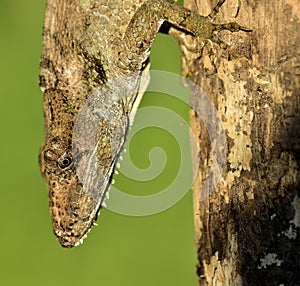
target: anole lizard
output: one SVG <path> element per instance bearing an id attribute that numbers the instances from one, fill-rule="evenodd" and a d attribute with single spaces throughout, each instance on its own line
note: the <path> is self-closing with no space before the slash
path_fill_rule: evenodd
<path id="1" fill-rule="evenodd" d="M 134 79 L 137 88 L 134 93 L 127 94 L 125 98 L 119 95 L 115 101 L 107 96 L 102 97 L 97 107 L 98 116 L 97 145 L 94 151 L 99 163 L 97 167 L 103 176 L 95 182 L 94 174 L 89 173 L 89 168 L 79 164 L 85 154 L 73 158 L 72 145 L 74 126 L 79 111 L 87 100 L 105 84 L 109 84 L 115 78 L 135 72 L 139 75 L 148 65 L 151 45 L 162 24 L 166 22 L 197 37 L 201 41 L 210 40 L 224 46 L 223 42 L 216 37 L 216 31 L 227 30 L 233 32 L 250 30 L 235 23 L 214 24 L 213 20 L 225 0 L 220 0 L 209 16 L 204 17 L 190 11 L 170 0 L 48 0 L 46 11 L 43 38 L 44 46 L 41 59 L 40 86 L 44 94 L 44 104 L 45 138 L 40 151 L 40 167 L 48 189 L 50 210 L 54 232 L 63 247 L 72 247 L 80 244 L 95 222 L 111 180 L 114 167 L 125 140 L 133 107 L 137 102 L 137 91 L 139 83 L 139 76 Z M 109 103 L 111 107 L 110 113 L 121 119 L 111 122 L 105 117 L 100 117 Z M 91 182 L 87 185 L 93 190 L 89 192 L 75 169 L 79 168 Z M 85 124 L 86 131 L 93 128 L 88 120 Z M 113 90 L 118 94 L 122 87 Z"/>

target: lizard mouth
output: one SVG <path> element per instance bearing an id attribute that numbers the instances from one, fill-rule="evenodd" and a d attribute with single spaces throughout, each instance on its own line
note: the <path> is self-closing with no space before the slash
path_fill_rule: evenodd
<path id="1" fill-rule="evenodd" d="M 82 232 L 80 235 L 75 235 L 71 233 L 64 233 L 63 235 L 59 234 L 55 231 L 54 232 L 56 236 L 58 241 L 62 247 L 66 248 L 70 248 L 75 247 L 82 244 L 84 239 L 86 238 L 91 229 L 91 227 L 90 226 L 82 236 Z"/>
<path id="2" fill-rule="evenodd" d="M 69 248 L 82 244 L 83 241 L 95 223 L 100 209 L 100 201 L 88 195 L 83 189 L 81 184 L 75 181 L 73 187 L 67 190 L 63 188 L 54 192 L 60 195 L 60 197 L 51 197 L 51 207 L 52 225 L 53 231 L 58 241 L 62 247 Z"/>
<path id="3" fill-rule="evenodd" d="M 53 221 L 53 230 L 56 237 L 61 246 L 65 248 L 71 248 L 79 245 L 83 243 L 83 241 L 87 236 L 91 229 L 95 224 L 98 214 L 96 211 L 95 215 L 84 219 L 79 219 L 71 220 L 70 218 L 68 222 L 64 222 L 60 221 L 59 223 L 55 221 Z"/>

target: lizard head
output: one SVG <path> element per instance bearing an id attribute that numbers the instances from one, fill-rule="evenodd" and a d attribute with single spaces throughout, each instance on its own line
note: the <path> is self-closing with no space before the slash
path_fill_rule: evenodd
<path id="1" fill-rule="evenodd" d="M 60 244 L 64 247 L 72 247 L 80 244 L 94 224 L 111 182 L 114 167 L 120 152 L 124 144 L 129 125 L 131 106 L 127 101 L 133 93 L 133 102 L 137 96 L 136 90 L 140 78 L 135 76 L 132 84 L 125 88 L 124 84 L 132 81 L 123 78 L 111 85 L 105 85 L 94 91 L 88 98 L 81 102 L 77 111 L 74 103 L 65 96 L 60 95 L 46 97 L 44 106 L 45 114 L 46 138 L 40 150 L 40 168 L 48 189 L 49 204 L 53 230 Z M 55 114 L 52 102 L 55 98 L 57 102 L 55 106 L 59 107 Z"/>
<path id="2" fill-rule="evenodd" d="M 123 115 L 123 105 L 119 103 L 114 104 L 109 108 L 98 107 L 92 104 L 93 99 L 87 101 L 86 105 L 79 114 L 72 132 L 64 132 L 64 134 L 55 135 L 47 134 L 47 138 L 41 148 L 40 153 L 40 164 L 41 172 L 46 182 L 49 198 L 50 213 L 52 218 L 52 224 L 53 230 L 60 244 L 64 247 L 72 247 L 81 244 L 89 231 L 96 221 L 99 211 L 111 182 L 113 170 L 120 151 L 125 141 L 126 134 L 128 127 L 128 117 Z"/>
<path id="3" fill-rule="evenodd" d="M 40 166 L 42 174 L 46 182 L 49 196 L 49 203 L 52 222 L 53 230 L 60 244 L 64 247 L 72 247 L 81 243 L 96 220 L 100 205 L 101 200 L 90 195 L 85 191 L 81 182 L 76 172 L 75 165 L 75 161 L 72 154 L 72 139 L 60 136 L 58 137 L 49 137 L 42 146 L 40 152 Z M 106 188 L 107 186 L 101 187 Z"/>

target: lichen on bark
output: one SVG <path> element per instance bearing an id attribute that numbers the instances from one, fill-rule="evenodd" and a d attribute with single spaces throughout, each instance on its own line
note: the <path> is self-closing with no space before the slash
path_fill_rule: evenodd
<path id="1" fill-rule="evenodd" d="M 300 24 L 300 13 L 299 4 L 296 0 L 278 1 L 244 1 L 226 0 L 216 20 L 221 23 L 233 21 L 253 29 L 251 34 L 232 34 L 224 32 L 220 37 L 231 46 L 225 50 L 212 43 L 206 43 L 201 56 L 190 53 L 183 47 L 185 58 L 184 73 L 191 75 L 191 79 L 199 85 L 215 104 L 227 137 L 227 160 L 223 175 L 212 195 L 203 202 L 199 201 L 202 183 L 207 173 L 211 156 L 211 144 L 207 130 L 195 113 L 191 110 L 191 125 L 198 139 L 200 153 L 193 151 L 195 156 L 200 156 L 199 174 L 194 186 L 194 199 L 196 241 L 198 248 L 198 262 L 197 271 L 200 285 L 299 285 L 299 222 L 300 104 L 300 34 L 296 32 Z M 215 1 L 202 1 L 195 6 L 195 0 L 186 0 L 185 5 L 203 15 L 208 14 Z M 186 41 L 193 41 L 188 36 Z"/>

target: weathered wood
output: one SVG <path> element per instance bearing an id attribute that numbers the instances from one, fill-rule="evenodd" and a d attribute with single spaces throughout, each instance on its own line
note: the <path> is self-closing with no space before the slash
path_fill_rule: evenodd
<path id="1" fill-rule="evenodd" d="M 227 138 L 227 156 L 223 176 L 212 194 L 203 201 L 199 201 L 203 181 L 210 168 L 212 146 L 217 142 L 210 142 L 206 128 L 192 109 L 191 114 L 191 122 L 193 130 L 198 136 L 199 150 L 193 150 L 200 159 L 199 174 L 194 186 L 195 194 L 195 222 L 199 261 L 197 269 L 200 285 L 300 285 L 299 262 L 300 198 L 299 194 L 300 134 L 300 6 L 299 0 L 259 1 L 255 0 L 245 1 L 227 0 L 223 6 L 216 21 L 220 23 L 235 22 L 253 29 L 251 33 L 219 33 L 220 38 L 231 45 L 224 51 L 217 44 L 207 43 L 201 56 L 185 51 L 186 60 L 184 69 L 210 98 L 217 108 Z M 185 6 L 204 15 L 208 15 L 216 1 L 202 0 L 195 5 L 195 0 L 185 0 Z M 194 41 L 188 35 L 186 41 Z M 192 95 L 192 101 L 196 102 Z"/>

